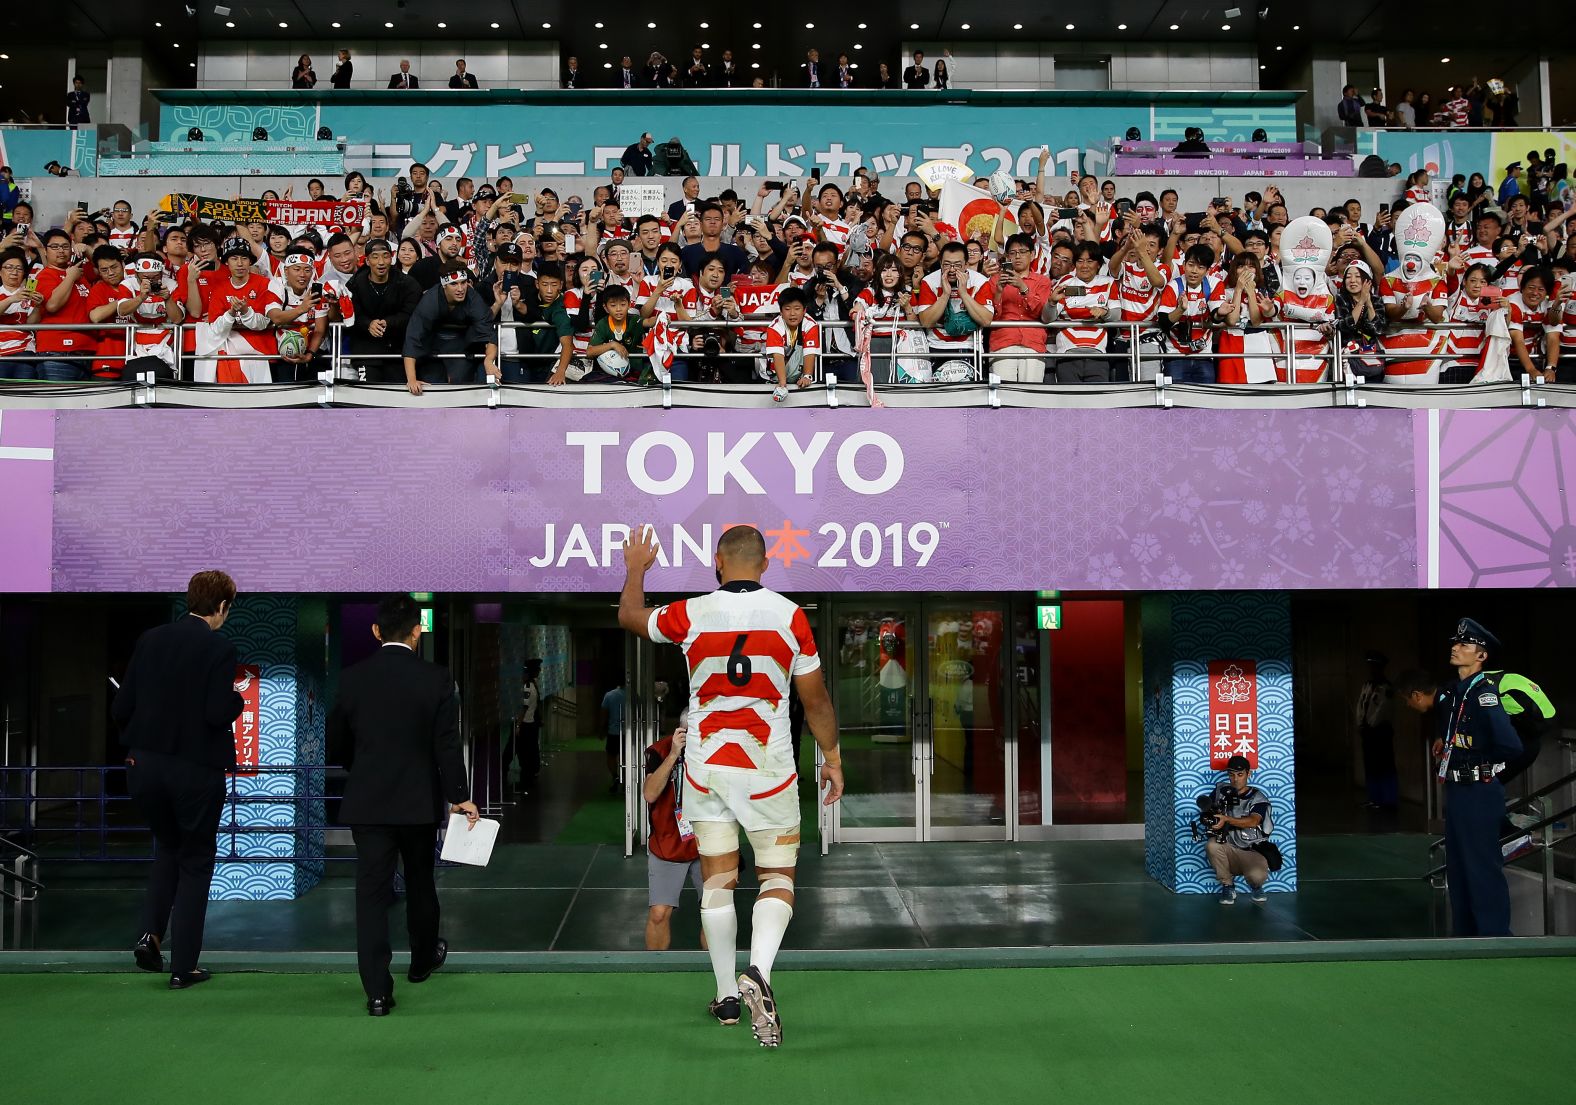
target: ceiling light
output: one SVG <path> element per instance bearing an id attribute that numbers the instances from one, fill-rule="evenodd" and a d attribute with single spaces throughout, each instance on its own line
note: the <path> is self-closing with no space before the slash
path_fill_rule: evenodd
<path id="1" fill-rule="evenodd" d="M 489 26 L 493 29 L 499 29 L 499 24 L 496 22 L 492 22 Z"/>
<path id="2" fill-rule="evenodd" d="M 596 29 L 603 29 L 604 23 L 599 21 L 594 24 Z"/>
<path id="3" fill-rule="evenodd" d="M 0 53 L 0 60 L 9 60 L 10 58 L 9 53 Z"/>
<path id="4" fill-rule="evenodd" d="M 608 44 L 604 43 L 598 43 L 599 49 L 605 50 L 608 49 Z"/>
<path id="5" fill-rule="evenodd" d="M 386 21 L 383 26 L 387 29 L 392 29 L 395 25 L 391 22 Z"/>
<path id="6" fill-rule="evenodd" d="M 709 42 L 703 42 L 700 47 L 704 50 L 708 50 L 712 47 Z"/>
<path id="7" fill-rule="evenodd" d="M 698 26 L 702 29 L 709 29 L 709 22 L 701 22 Z"/>
<path id="8" fill-rule="evenodd" d="M 762 23 L 756 22 L 752 24 L 754 29 L 759 29 L 762 27 Z"/>
<path id="9" fill-rule="evenodd" d="M 1179 24 L 1170 24 L 1170 31 L 1177 31 L 1179 28 Z"/>
<path id="10" fill-rule="evenodd" d="M 813 22 L 808 22 L 804 25 L 806 29 L 814 29 L 815 25 Z"/>
<path id="11" fill-rule="evenodd" d="M 444 22 L 438 22 L 437 25 L 438 29 L 446 29 L 447 24 Z"/>
<path id="12" fill-rule="evenodd" d="M 193 62 L 189 62 L 189 67 L 195 68 L 197 63 Z"/>
<path id="13" fill-rule="evenodd" d="M 543 22 L 541 25 L 543 29 L 551 29 L 552 25 L 550 22 Z"/>
<path id="14" fill-rule="evenodd" d="M 759 50 L 762 46 L 758 43 L 752 43 L 751 49 Z"/>
<path id="15" fill-rule="evenodd" d="M 331 27 L 338 29 L 342 25 L 336 21 L 331 23 Z"/>
<path id="16" fill-rule="evenodd" d="M 610 61 L 602 63 L 605 69 L 610 69 L 612 66 Z"/>
<path id="17" fill-rule="evenodd" d="M 657 25 L 655 22 L 647 22 L 648 29 L 655 29 Z"/>
<path id="18" fill-rule="evenodd" d="M 234 29 L 236 25 L 233 21 L 227 21 L 225 25 L 228 28 Z"/>
<path id="19" fill-rule="evenodd" d="M 177 41 L 176 43 L 172 43 L 172 47 L 175 48 L 179 48 L 180 45 Z"/>
<path id="20" fill-rule="evenodd" d="M 1068 23 L 1065 28 L 1066 30 L 1070 31 L 1075 29 L 1075 25 L 1071 23 Z"/>
<path id="21" fill-rule="evenodd" d="M 1293 25 L 1292 30 L 1295 31 L 1299 31 L 1300 29 L 1300 25 Z"/>
<path id="22" fill-rule="evenodd" d="M 964 23 L 960 25 L 960 29 L 966 31 L 971 29 L 969 23 Z"/>
<path id="23" fill-rule="evenodd" d="M 277 26 L 282 29 L 287 29 L 289 25 L 288 22 L 280 21 Z"/>
<path id="24" fill-rule="evenodd" d="M 919 24 L 917 23 L 910 23 L 910 30 L 919 30 Z"/>
<path id="25" fill-rule="evenodd" d="M 760 69 L 760 63 L 756 62 L 751 64 L 752 69 Z"/>
<path id="26" fill-rule="evenodd" d="M 1224 31 L 1231 31 L 1231 24 L 1224 24 L 1221 29 Z"/>
<path id="27" fill-rule="evenodd" d="M 156 28 L 162 28 L 162 22 L 157 22 L 156 20 L 155 24 L 154 24 Z"/>
<path id="28" fill-rule="evenodd" d="M 1276 51 L 1281 51 L 1283 50 L 1283 46 L 1279 45 L 1278 44 L 1275 48 Z"/>
<path id="29" fill-rule="evenodd" d="M 1440 60 L 1442 64 L 1448 63 L 1452 60 L 1448 57 L 1442 57 Z"/>
<path id="30" fill-rule="evenodd" d="M 857 29 L 867 29 L 867 23 L 861 23 L 857 25 Z"/>
<path id="31" fill-rule="evenodd" d="M 1262 64 L 1258 67 L 1261 71 L 1266 69 L 1267 67 L 1266 65 Z"/>
<path id="32" fill-rule="evenodd" d="M 1024 26 L 1020 23 L 1016 23 L 1013 27 L 1014 30 L 1022 30 Z"/>
<path id="33" fill-rule="evenodd" d="M 862 49 L 862 44 L 858 43 L 853 44 L 853 49 L 858 50 Z"/>
<path id="34" fill-rule="evenodd" d="M 1127 30 L 1127 24 L 1123 23 L 1118 25 L 1117 30 Z"/>
<path id="35" fill-rule="evenodd" d="M 850 66 L 851 69 L 856 69 L 859 67 L 858 63 L 851 63 Z"/>

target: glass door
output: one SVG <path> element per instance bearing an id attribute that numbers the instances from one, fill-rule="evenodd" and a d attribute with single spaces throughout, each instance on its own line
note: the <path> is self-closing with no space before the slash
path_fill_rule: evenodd
<path id="1" fill-rule="evenodd" d="M 832 835 L 838 841 L 962 839 L 1009 839 L 1013 809 L 1008 801 L 1016 764 L 1008 741 L 1005 616 L 1000 601 L 967 597 L 927 599 L 903 595 L 889 599 L 868 597 L 832 603 L 828 642 L 820 650 L 829 660 L 831 688 L 838 715 L 846 785 L 845 797 L 833 808 Z"/>
<path id="2" fill-rule="evenodd" d="M 625 814 L 623 842 L 625 857 L 632 856 L 637 845 L 644 845 L 647 825 L 646 810 L 643 794 L 645 750 L 658 739 L 661 704 L 657 694 L 655 645 L 644 637 L 625 634 L 625 678 L 623 691 L 619 767 L 624 796 Z"/>
<path id="3" fill-rule="evenodd" d="M 844 797 L 832 809 L 832 833 L 835 840 L 921 840 L 920 785 L 923 743 L 916 740 L 921 660 L 925 645 L 917 601 L 905 599 L 890 602 L 868 601 L 835 602 L 832 606 L 829 641 L 821 642 L 822 657 L 829 660 L 829 687 L 837 710 L 846 789 Z"/>

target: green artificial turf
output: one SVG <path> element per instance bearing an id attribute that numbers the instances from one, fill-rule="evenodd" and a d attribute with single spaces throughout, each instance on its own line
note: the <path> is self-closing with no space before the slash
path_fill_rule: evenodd
<path id="1" fill-rule="evenodd" d="M 190 992 L 166 993 L 163 977 L 142 975 L 0 975 L 0 1009 L 4 1009 L 5 1100 L 21 1103 L 352 1102 L 427 1105 L 432 1101 L 717 1103 L 1074 1103 L 1179 1105 L 1252 1101 L 1275 1105 L 1405 1102 L 1535 1105 L 1571 1101 L 1574 1065 L 1566 1039 L 1576 976 L 1571 958 L 1389 962 L 873 972 L 777 972 L 786 1043 L 775 1053 L 756 1048 L 745 1025 L 720 1028 L 704 1015 L 710 980 L 694 974 L 440 974 L 419 988 L 397 980 L 398 1009 L 389 1018 L 368 1018 L 355 975 L 226 974 Z M 1452 1025 L 1469 1041 L 1449 1060 L 1440 1032 Z"/>

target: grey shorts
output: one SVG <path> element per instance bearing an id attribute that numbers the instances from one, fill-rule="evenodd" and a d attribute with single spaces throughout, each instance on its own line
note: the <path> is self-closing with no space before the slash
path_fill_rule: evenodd
<path id="1" fill-rule="evenodd" d="M 663 860 L 648 852 L 648 873 L 649 905 L 677 907 L 680 903 L 680 896 L 687 874 L 697 893 L 701 892 L 703 883 L 699 859 L 686 863 Z"/>

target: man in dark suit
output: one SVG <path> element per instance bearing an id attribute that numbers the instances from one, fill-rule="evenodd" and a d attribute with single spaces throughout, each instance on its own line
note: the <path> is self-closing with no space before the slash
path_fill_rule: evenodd
<path id="1" fill-rule="evenodd" d="M 388 88 L 393 89 L 416 89 L 420 88 L 418 76 L 410 72 L 410 64 L 408 59 L 401 59 L 399 71 L 390 78 Z"/>
<path id="2" fill-rule="evenodd" d="M 715 71 L 715 86 L 725 88 L 739 87 L 743 82 L 738 66 L 733 57 L 731 49 L 725 49 Z"/>
<path id="3" fill-rule="evenodd" d="M 913 64 L 905 69 L 903 75 L 903 80 L 905 87 L 911 90 L 920 90 L 926 88 L 929 83 L 930 77 L 929 71 L 924 65 L 924 56 L 922 51 L 915 51 L 913 55 Z"/>
<path id="4" fill-rule="evenodd" d="M 630 56 L 626 55 L 621 58 L 620 67 L 614 72 L 613 87 L 627 89 L 637 87 L 639 83 L 639 77 L 634 67 Z"/>
<path id="5" fill-rule="evenodd" d="M 467 72 L 466 63 L 463 59 L 457 59 L 456 64 L 456 72 L 449 78 L 448 87 L 452 89 L 478 89 L 477 79 L 474 74 Z"/>
<path id="6" fill-rule="evenodd" d="M 852 88 L 854 84 L 854 77 L 848 55 L 839 54 L 836 75 L 836 87 L 844 89 Z"/>
<path id="7" fill-rule="evenodd" d="M 408 594 L 395 594 L 381 601 L 373 631 L 383 647 L 371 658 L 342 672 L 339 697 L 327 718 L 327 737 L 330 755 L 349 769 L 339 818 L 351 827 L 357 851 L 356 920 L 358 966 L 370 1015 L 383 1017 L 395 1007 L 387 913 L 394 902 L 393 881 L 397 859 L 403 866 L 411 960 L 407 978 L 412 983 L 424 982 L 446 961 L 447 943 L 439 934 L 440 913 L 434 874 L 436 833 L 447 812 L 464 812 L 474 825 L 479 811 L 468 799 L 469 789 L 459 730 L 459 702 L 451 673 L 420 658 L 415 652 L 421 636 L 420 609 Z"/>
<path id="8" fill-rule="evenodd" d="M 582 83 L 583 78 L 578 67 L 578 58 L 572 56 L 567 59 L 567 67 L 561 81 L 561 86 L 566 89 L 578 89 L 584 87 Z"/>
<path id="9" fill-rule="evenodd" d="M 149 630 L 138 641 L 111 710 L 128 752 L 128 784 L 154 835 L 153 867 L 142 909 L 141 934 L 133 949 L 137 966 L 148 971 L 164 970 L 162 947 L 167 927 L 172 939 L 170 989 L 184 989 L 210 979 L 210 972 L 198 967 L 225 792 L 225 773 L 235 767 L 233 724 L 245 705 L 235 688 L 237 654 L 234 645 L 216 632 L 228 618 L 236 593 L 234 581 L 221 571 L 204 571 L 190 578 L 186 614 L 172 623 Z"/>
<path id="10" fill-rule="evenodd" d="M 803 74 L 801 83 L 803 87 L 815 89 L 822 87 L 822 71 L 817 49 L 810 49 L 807 53 L 805 63 L 801 66 Z"/>

